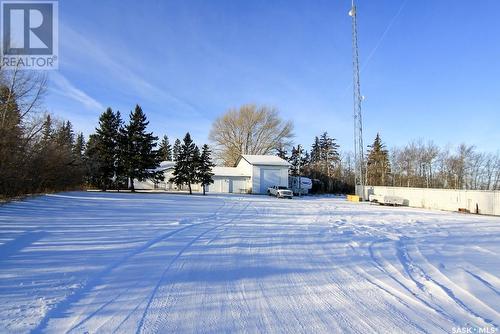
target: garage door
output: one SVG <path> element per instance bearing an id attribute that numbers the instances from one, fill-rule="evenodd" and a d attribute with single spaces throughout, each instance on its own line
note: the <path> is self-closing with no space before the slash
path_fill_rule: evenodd
<path id="1" fill-rule="evenodd" d="M 214 183 L 209 186 L 209 192 L 222 193 L 228 193 L 229 191 L 229 180 L 224 178 L 214 178 Z"/>
<path id="2" fill-rule="evenodd" d="M 235 193 L 245 193 L 247 189 L 246 188 L 246 183 L 247 183 L 245 178 L 235 178 L 230 181 L 230 192 Z"/>
<path id="3" fill-rule="evenodd" d="M 261 169 L 260 172 L 260 192 L 262 193 L 266 193 L 268 188 L 276 185 L 280 185 L 280 173 L 281 175 L 280 169 Z"/>

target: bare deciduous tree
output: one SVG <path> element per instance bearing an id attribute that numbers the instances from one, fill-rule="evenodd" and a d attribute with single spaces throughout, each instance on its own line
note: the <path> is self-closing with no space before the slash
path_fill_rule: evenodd
<path id="1" fill-rule="evenodd" d="M 216 156 L 221 161 L 227 166 L 233 166 L 241 154 L 271 154 L 279 148 L 290 147 L 293 134 L 293 124 L 289 121 L 284 121 L 279 115 L 278 111 L 274 108 L 250 104 L 242 106 L 238 109 L 231 109 L 217 119 L 213 123 L 209 138 L 214 143 Z"/>
<path id="2" fill-rule="evenodd" d="M 47 77 L 45 73 L 40 73 L 36 71 L 29 71 L 23 70 L 19 67 L 15 67 L 14 69 L 7 70 L 3 68 L 0 69 L 0 85 L 6 88 L 9 93 L 5 99 L 5 103 L 8 104 L 15 100 L 20 113 L 20 121 L 22 122 L 27 121 L 27 119 L 30 115 L 39 110 L 43 98 L 46 92 L 47 84 Z M 6 111 L 5 107 L 0 109 L 0 124 L 5 119 Z"/>
<path id="3" fill-rule="evenodd" d="M 432 142 L 425 144 L 421 141 L 414 141 L 402 147 L 392 149 L 390 158 L 393 168 L 392 183 L 388 182 L 387 185 L 415 187 L 425 187 L 442 188 L 495 190 L 499 188 L 498 179 L 500 172 L 500 154 L 477 152 L 474 146 L 461 144 L 454 149 L 448 145 L 441 149 Z"/>
<path id="4" fill-rule="evenodd" d="M 75 140 L 71 124 L 67 122 L 54 123 L 49 116 L 42 117 L 43 108 L 42 101 L 47 87 L 47 75 L 34 71 L 26 71 L 18 67 L 13 69 L 0 68 L 0 198 L 17 196 L 28 193 L 69 189 L 80 186 L 83 180 L 83 162 L 78 153 L 74 150 Z M 80 144 L 80 154 L 83 145 L 83 135 Z"/>

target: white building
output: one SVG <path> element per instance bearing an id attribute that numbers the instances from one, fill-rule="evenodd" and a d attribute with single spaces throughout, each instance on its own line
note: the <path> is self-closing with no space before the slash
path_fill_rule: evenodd
<path id="1" fill-rule="evenodd" d="M 265 194 L 268 188 L 275 185 L 284 186 L 288 186 L 288 171 L 290 163 L 276 156 L 268 155 L 241 155 L 235 167 L 221 167 L 217 166 L 213 168 L 214 177 L 213 175 L 214 183 L 208 186 L 207 191 L 213 193 L 244 193 Z M 166 190 L 178 190 L 176 186 L 168 181 L 173 176 L 172 173 L 176 162 L 167 161 L 163 161 L 158 169 L 163 171 L 165 176 L 165 181 L 156 184 L 149 180 L 143 182 L 135 181 L 134 184 L 136 189 L 153 190 L 151 189 Z M 192 185 L 193 191 L 201 191 L 202 189 L 200 185 Z"/>
<path id="2" fill-rule="evenodd" d="M 257 194 L 261 193 L 262 194 L 266 193 L 268 188 L 276 185 L 288 187 L 288 171 L 290 164 L 286 161 L 277 156 L 267 155 L 241 155 L 235 168 L 250 176 L 250 188 L 248 192 Z"/>

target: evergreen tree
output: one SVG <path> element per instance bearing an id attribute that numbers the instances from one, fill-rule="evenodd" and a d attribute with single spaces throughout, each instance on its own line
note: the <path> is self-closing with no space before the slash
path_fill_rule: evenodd
<path id="1" fill-rule="evenodd" d="M 177 161 L 178 159 L 181 146 L 181 141 L 178 139 L 176 139 L 174 143 L 173 150 L 173 156 L 172 156 L 174 161 Z"/>
<path id="2" fill-rule="evenodd" d="M 120 156 L 123 160 L 124 174 L 128 177 L 130 184 L 130 191 L 135 192 L 134 179 L 141 181 L 148 179 L 163 180 L 163 173 L 155 170 L 160 164 L 161 158 L 157 150 L 155 150 L 157 138 L 152 133 L 146 131 L 149 123 L 140 106 L 136 105 L 135 110 L 130 113 L 130 118 L 129 123 L 122 129 L 122 137 L 121 152 Z"/>
<path id="3" fill-rule="evenodd" d="M 126 169 L 126 163 L 128 155 L 128 139 L 126 130 L 124 122 L 119 111 L 117 111 L 116 116 L 119 128 L 116 140 L 117 142 L 117 148 L 115 164 L 115 173 L 114 182 L 115 186 L 118 190 L 122 188 L 128 189 L 128 177 Z"/>
<path id="4" fill-rule="evenodd" d="M 301 175 L 302 170 L 304 167 L 304 151 L 300 144 L 296 146 L 298 147 L 292 147 L 291 155 L 288 161 L 289 161 L 291 165 L 289 171 L 290 175 L 293 176 L 299 176 L 300 173 Z"/>
<path id="5" fill-rule="evenodd" d="M 373 144 L 368 146 L 370 148 L 367 153 L 367 184 L 374 186 L 382 186 L 388 184 L 388 179 L 390 172 L 389 154 L 381 140 L 379 133 L 378 132 L 375 138 Z"/>
<path id="6" fill-rule="evenodd" d="M 301 167 L 301 175 L 306 175 L 304 176 L 310 175 L 310 166 L 311 162 L 310 159 L 310 155 L 308 151 L 304 151 L 304 155 L 302 156 Z"/>
<path id="7" fill-rule="evenodd" d="M 82 132 L 77 135 L 72 151 L 74 163 L 74 169 L 77 174 L 82 182 L 85 180 L 86 169 L 85 166 L 85 158 L 84 156 L 86 147 L 85 138 Z"/>
<path id="8" fill-rule="evenodd" d="M 162 160 L 163 161 L 172 161 L 172 148 L 169 142 L 168 136 L 165 135 L 162 139 L 162 140 L 159 146 L 159 153 Z"/>
<path id="9" fill-rule="evenodd" d="M 72 151 L 73 147 L 75 138 L 74 137 L 73 127 L 70 121 L 67 121 L 62 124 L 57 130 L 55 139 L 57 144 L 61 147 L 65 149 L 65 151 L 73 152 Z"/>
<path id="10" fill-rule="evenodd" d="M 301 174 L 320 181 L 320 190 L 323 191 L 332 192 L 338 189 L 338 184 L 341 177 L 341 168 L 339 151 L 339 146 L 336 142 L 335 139 L 330 137 L 326 131 L 320 137 L 316 136 L 312 145 L 310 154 L 306 152 L 303 155 L 300 163 L 302 172 Z"/>
<path id="11" fill-rule="evenodd" d="M 71 123 L 55 121 L 51 115 L 38 119 L 39 112 L 44 109 L 42 102 L 46 89 L 46 78 L 29 71 L 8 70 L 3 68 L 0 71 L 0 199 L 26 194 L 74 189 L 81 185 L 82 179 L 75 166 L 75 156 L 73 149 L 75 139 Z"/>
<path id="12" fill-rule="evenodd" d="M 35 154 L 35 162 L 39 167 L 40 171 L 33 176 L 33 184 L 36 184 L 38 189 L 43 192 L 46 189 L 51 189 L 56 178 L 55 174 L 57 171 L 57 166 L 55 166 L 59 157 L 56 157 L 57 146 L 56 141 L 57 137 L 51 115 L 47 115 L 42 125 L 42 133 L 40 141 L 37 145 L 36 150 L 37 154 Z"/>
<path id="13" fill-rule="evenodd" d="M 47 115 L 43 123 L 42 128 L 42 142 L 47 142 L 53 139 L 53 127 L 52 120 L 50 115 Z"/>
<path id="14" fill-rule="evenodd" d="M 54 135 L 54 141 L 45 155 L 45 159 L 49 158 L 48 161 L 49 165 L 52 169 L 49 181 L 48 188 L 55 188 L 57 183 L 64 188 L 71 188 L 71 187 L 76 179 L 80 185 L 83 180 L 83 169 L 81 169 L 74 152 L 75 138 L 72 123 L 68 121 L 59 125 L 56 129 Z"/>
<path id="15" fill-rule="evenodd" d="M 180 145 L 178 155 L 173 173 L 174 177 L 169 180 L 179 186 L 188 185 L 189 193 L 192 194 L 192 189 L 191 185 L 199 180 L 197 179 L 198 173 L 198 164 L 200 159 L 199 150 L 191 138 L 189 131 L 185 136 L 182 144 Z"/>
<path id="16" fill-rule="evenodd" d="M 327 132 L 324 132 L 320 137 L 319 141 L 320 151 L 320 156 L 321 168 L 322 172 L 326 174 L 328 178 L 330 178 L 337 162 L 339 161 L 338 144 L 336 144 L 334 139 L 329 136 Z"/>
<path id="17" fill-rule="evenodd" d="M 197 180 L 201 183 L 203 190 L 203 195 L 205 195 L 206 190 L 206 186 L 214 182 L 212 169 L 215 165 L 211 159 L 211 151 L 208 145 L 204 144 L 202 148 L 202 152 L 200 158 L 198 166 L 198 171 Z"/>
<path id="18" fill-rule="evenodd" d="M 304 151 L 304 153 L 301 160 L 301 165 L 305 167 L 303 168 L 307 168 L 307 167 L 310 163 L 310 155 L 308 151 Z"/>
<path id="19" fill-rule="evenodd" d="M 21 114 L 15 98 L 9 88 L 2 84 L 0 87 L 0 174 L 0 198 L 4 195 L 8 196 L 15 192 L 16 184 L 24 178 L 20 170 L 20 165 L 24 163 L 22 146 L 23 138 L 21 123 Z"/>
<path id="20" fill-rule="evenodd" d="M 85 142 L 85 138 L 82 132 L 76 137 L 75 143 L 73 149 L 74 156 L 80 161 L 83 161 L 86 144 Z"/>
<path id="21" fill-rule="evenodd" d="M 99 152 L 98 148 L 99 144 L 99 136 L 96 134 L 91 134 L 85 148 L 84 160 L 85 164 L 85 180 L 88 185 L 100 185 L 101 181 L 101 173 L 100 175 L 101 168 L 100 164 L 101 160 L 99 157 Z"/>
<path id="22" fill-rule="evenodd" d="M 98 160 L 99 169 L 93 179 L 98 181 L 97 185 L 104 191 L 110 188 L 116 177 L 117 168 L 118 146 L 120 138 L 119 130 L 121 125 L 121 120 L 118 112 L 116 115 L 111 108 L 108 108 L 100 117 L 99 122 L 99 126 L 96 130 L 95 146 L 96 154 L 95 156 Z"/>
<path id="23" fill-rule="evenodd" d="M 314 140 L 314 142 L 311 149 L 311 154 L 310 159 L 311 163 L 315 163 L 320 161 L 321 159 L 321 151 L 319 138 L 316 136 Z"/>

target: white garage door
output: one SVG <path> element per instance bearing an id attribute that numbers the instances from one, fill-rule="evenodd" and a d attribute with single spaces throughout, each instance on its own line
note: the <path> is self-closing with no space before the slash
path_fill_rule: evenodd
<path id="1" fill-rule="evenodd" d="M 244 178 L 235 178 L 230 181 L 230 192 L 235 193 L 245 193 L 247 189 L 246 184 L 246 179 Z"/>
<path id="2" fill-rule="evenodd" d="M 214 178 L 214 183 L 209 186 L 209 192 L 220 193 L 228 193 L 229 191 L 229 180 L 224 178 Z"/>
<path id="3" fill-rule="evenodd" d="M 280 185 L 280 173 L 281 175 L 280 169 L 261 169 L 260 172 L 260 192 L 262 193 L 266 193 L 268 188 L 276 185 Z"/>

